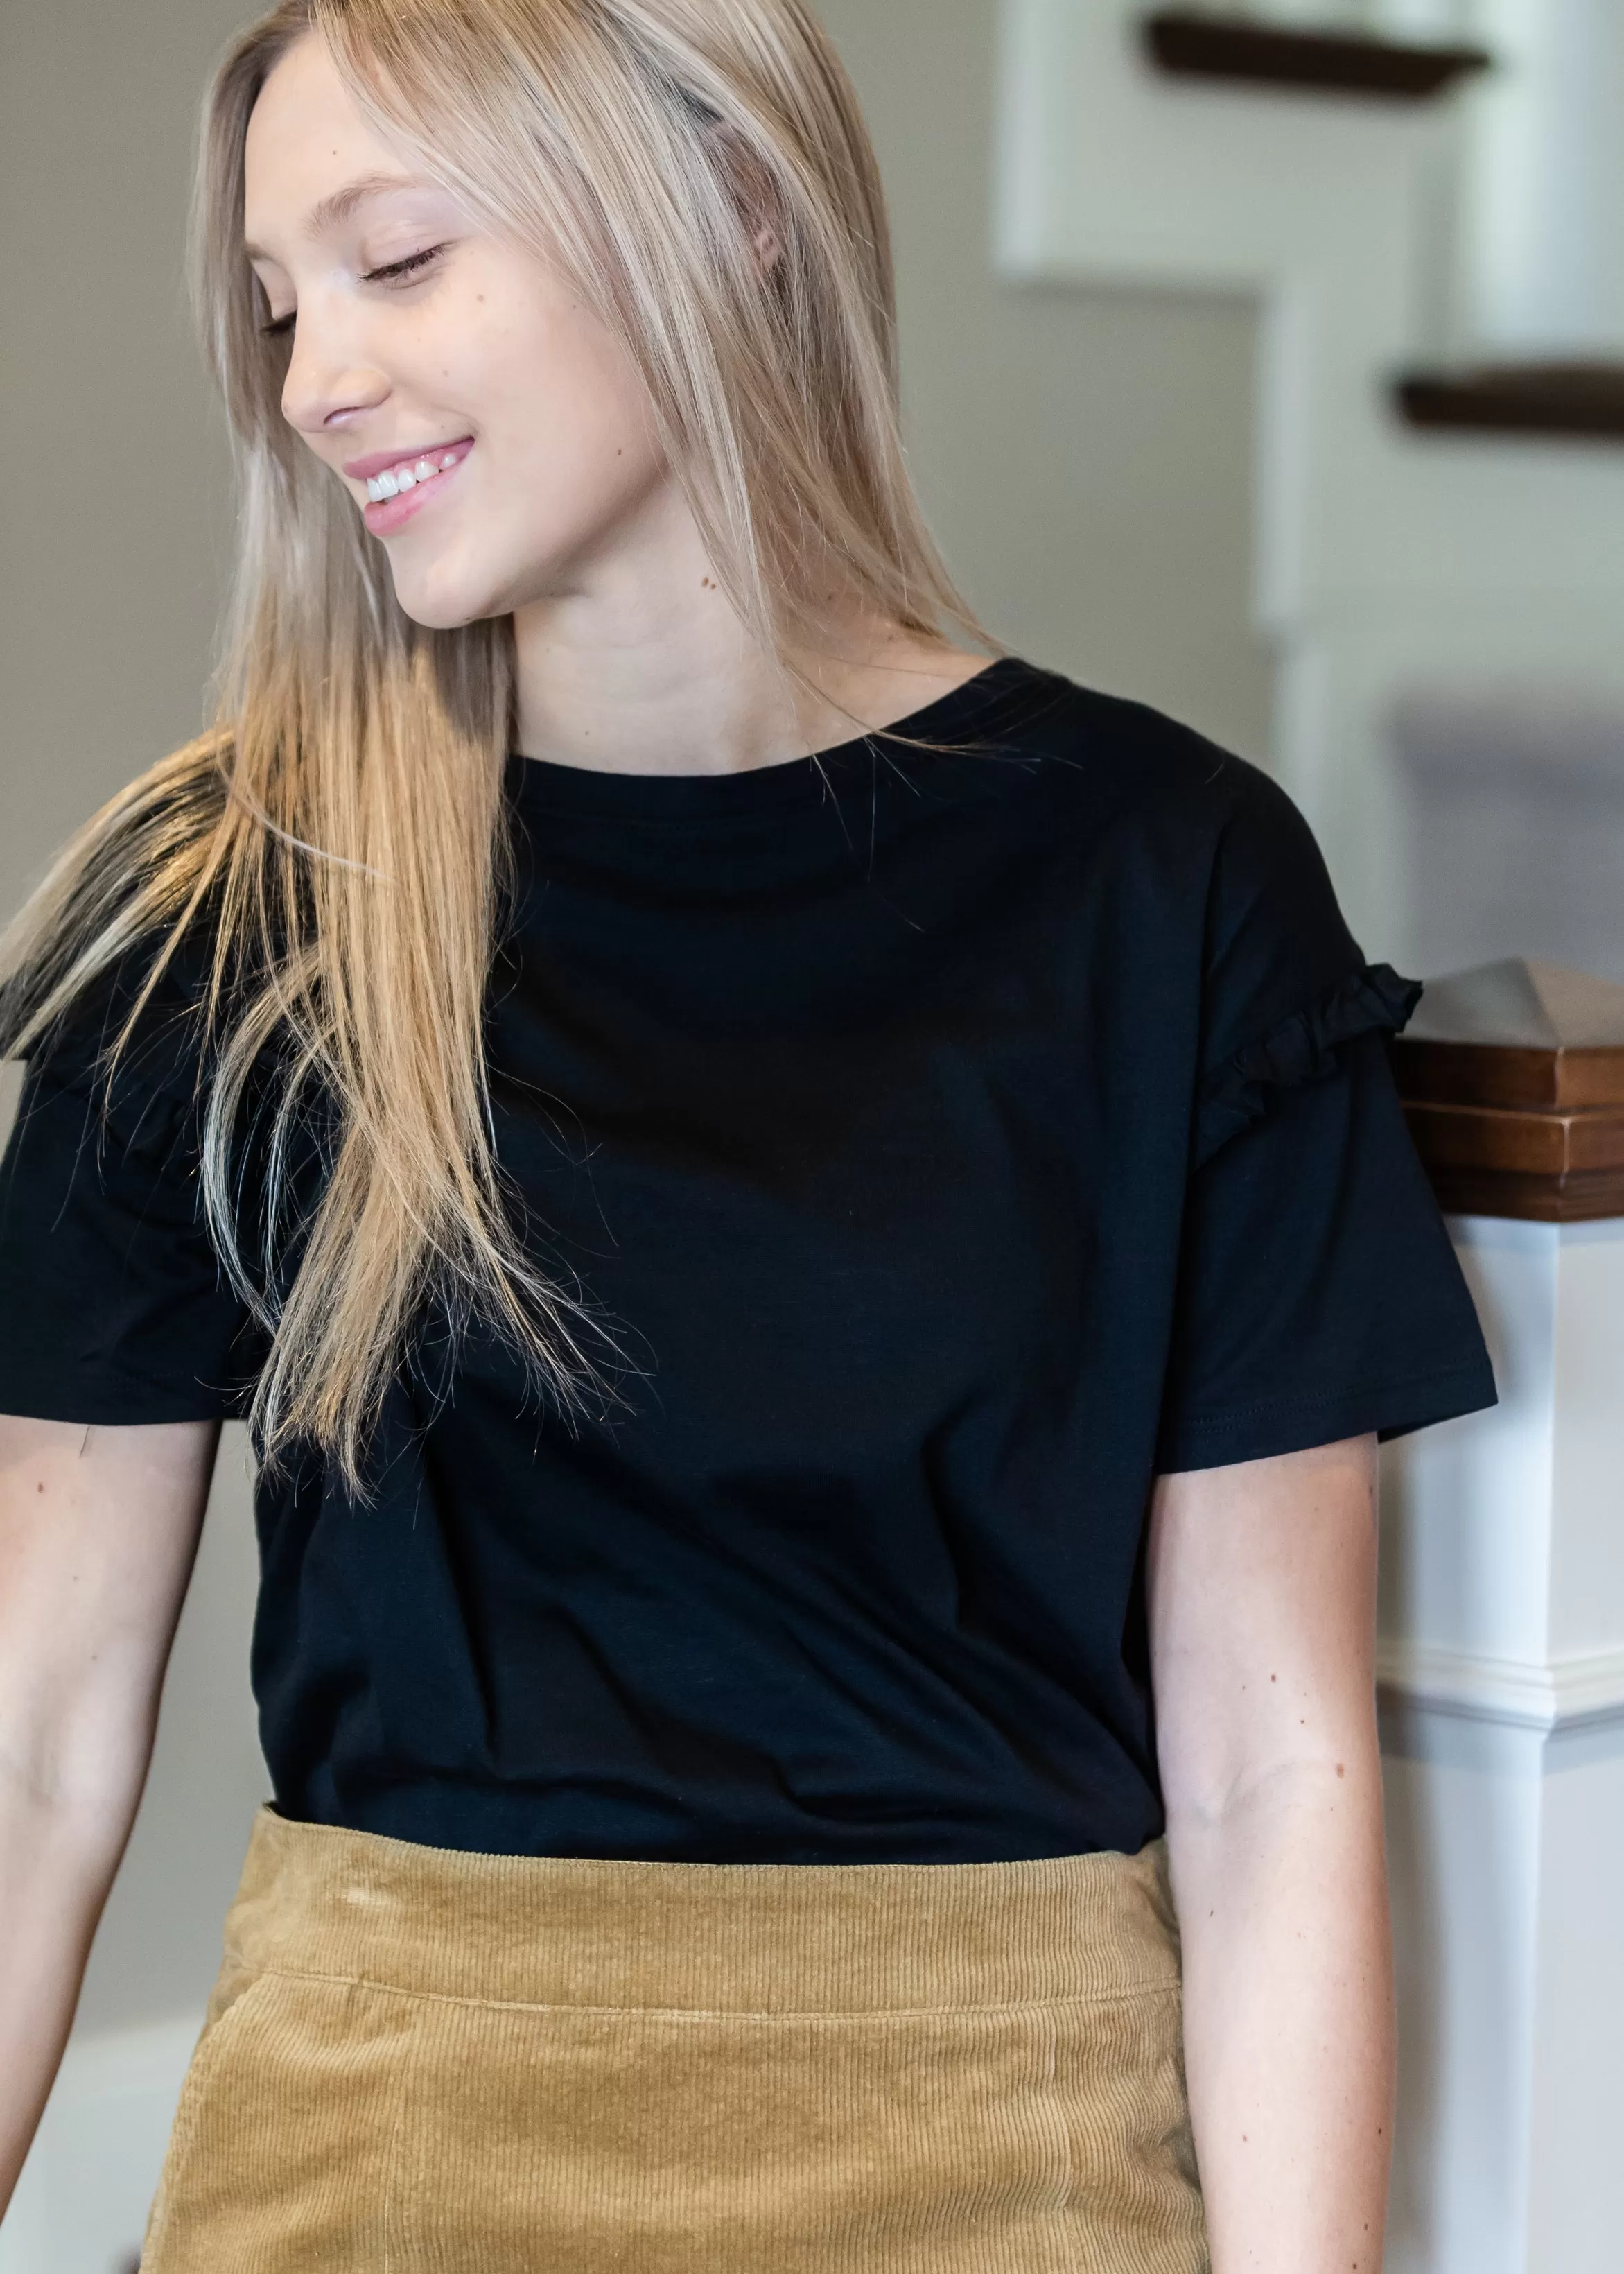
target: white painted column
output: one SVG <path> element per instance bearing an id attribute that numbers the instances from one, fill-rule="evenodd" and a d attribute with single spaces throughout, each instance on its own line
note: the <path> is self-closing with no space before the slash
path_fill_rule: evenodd
<path id="1" fill-rule="evenodd" d="M 1615 2274 L 1624 2261 L 1624 2229 L 1616 2203 L 1617 2132 L 1624 2104 L 1624 1221 L 1564 1225 L 1464 1217 L 1451 1225 L 1489 1337 L 1502 1397 L 1499 1408 L 1397 1442 L 1384 1457 L 1382 1702 L 1400 1992 L 1401 2079 L 1388 2274 Z"/>
<path id="2" fill-rule="evenodd" d="M 1624 357 L 1624 10 L 1616 0 L 1473 0 L 1478 33 L 1501 59 L 1501 67 L 1474 93 L 1475 150 L 1467 212 L 1472 328 L 1478 348 L 1501 355 L 1546 358 Z"/>

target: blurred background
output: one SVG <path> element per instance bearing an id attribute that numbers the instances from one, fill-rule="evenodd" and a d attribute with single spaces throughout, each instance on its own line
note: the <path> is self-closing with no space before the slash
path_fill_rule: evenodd
<path id="1" fill-rule="evenodd" d="M 1515 953 L 1624 978 L 1624 6 L 1594 0 L 1261 0 L 1251 9 L 1150 11 L 1124 0 L 823 0 L 874 129 L 893 204 L 911 458 L 934 525 L 974 604 L 1004 638 L 1031 659 L 1162 707 L 1277 773 L 1310 815 L 1365 951 L 1425 977 Z M 0 0 L 0 402 L 9 448 L 0 545 L 0 897 L 9 913 L 62 837 L 109 791 L 199 727 L 232 522 L 227 451 L 186 327 L 180 258 L 195 106 L 211 61 L 245 11 L 229 0 Z M 244 1449 L 229 1442 L 170 1674 L 154 1771 L 90 1968 L 68 2066 L 0 2246 L 0 2274 L 105 2274 L 130 2264 L 263 1777 L 245 1678 L 255 1564 Z"/>

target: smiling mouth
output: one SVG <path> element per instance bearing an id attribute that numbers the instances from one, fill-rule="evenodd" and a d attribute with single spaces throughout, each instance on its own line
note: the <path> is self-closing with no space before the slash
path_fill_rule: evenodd
<path id="1" fill-rule="evenodd" d="M 455 466 L 465 453 L 451 450 L 402 461 L 399 464 L 367 478 L 365 486 L 370 502 L 380 503 L 428 483 Z"/>

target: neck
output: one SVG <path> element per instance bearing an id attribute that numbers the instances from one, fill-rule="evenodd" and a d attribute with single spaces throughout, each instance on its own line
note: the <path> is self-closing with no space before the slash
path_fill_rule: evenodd
<path id="1" fill-rule="evenodd" d="M 518 749 L 529 757 L 609 772 L 687 775 L 739 772 L 786 761 L 893 722 L 932 701 L 978 669 L 986 659 L 883 623 L 853 606 L 831 614 L 825 633 L 793 659 L 816 691 L 786 688 L 773 659 L 758 647 L 722 591 L 685 501 L 671 485 L 643 510 L 635 536 L 571 579 L 569 590 L 522 605 L 515 610 Z"/>

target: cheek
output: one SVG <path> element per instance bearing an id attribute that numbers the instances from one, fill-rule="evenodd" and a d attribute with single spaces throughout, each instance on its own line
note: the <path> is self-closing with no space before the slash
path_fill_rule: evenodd
<path id="1" fill-rule="evenodd" d="M 489 301 L 473 298 L 415 361 L 410 382 L 432 425 L 470 430 L 477 438 L 457 509 L 443 523 L 402 532 L 390 547 L 397 598 L 416 621 L 447 629 L 536 600 L 568 578 L 661 482 L 666 471 L 644 388 L 630 363 L 598 328 L 552 312 L 503 325 L 489 321 Z"/>
<path id="2" fill-rule="evenodd" d="M 490 472 L 499 472 L 500 460 L 529 493 L 532 505 L 560 507 L 637 493 L 664 469 L 646 392 L 629 360 L 597 330 L 582 325 L 553 324 L 513 335 L 492 375 L 500 410 Z"/>

